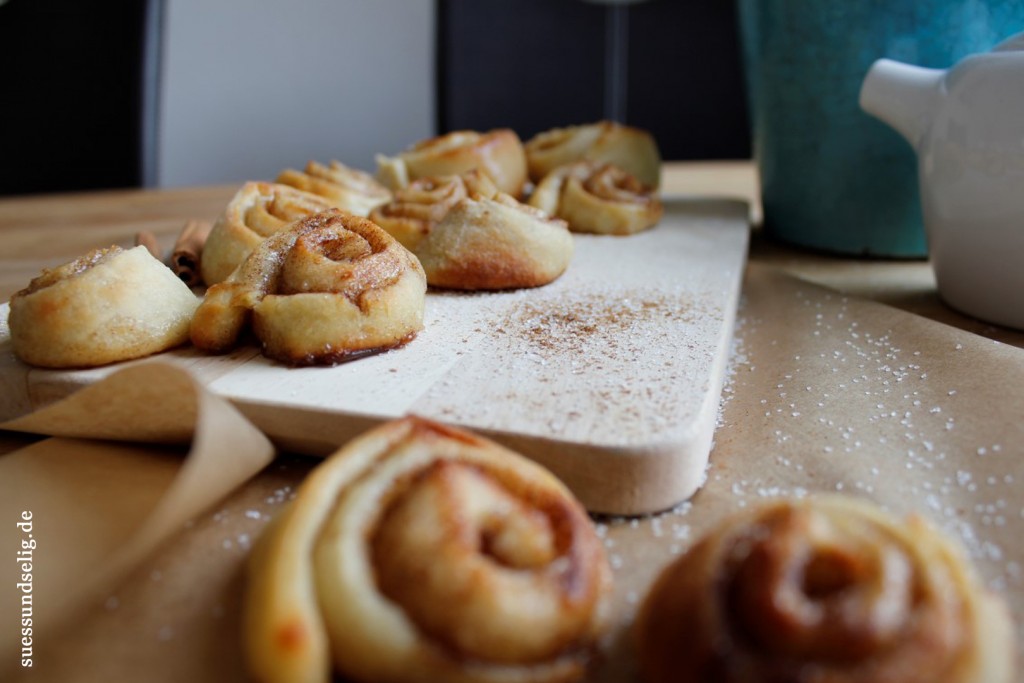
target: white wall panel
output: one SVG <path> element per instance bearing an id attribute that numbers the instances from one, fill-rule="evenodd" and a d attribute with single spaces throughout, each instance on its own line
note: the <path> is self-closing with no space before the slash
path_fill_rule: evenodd
<path id="1" fill-rule="evenodd" d="M 163 20 L 155 168 L 157 185 L 165 187 L 271 179 L 285 166 L 300 166 L 310 159 L 335 159 L 372 172 L 375 152 L 392 153 L 415 141 L 434 134 L 434 3 L 427 0 L 167 0 Z"/>

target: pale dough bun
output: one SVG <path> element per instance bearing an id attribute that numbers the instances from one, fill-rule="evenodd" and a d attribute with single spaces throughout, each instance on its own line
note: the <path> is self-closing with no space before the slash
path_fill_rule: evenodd
<path id="1" fill-rule="evenodd" d="M 391 200 L 391 192 L 371 175 L 363 171 L 349 167 L 334 159 L 326 165 L 310 160 L 304 170 L 286 169 L 279 174 L 276 182 L 318 195 L 328 200 L 332 206 L 365 217 L 374 208 Z"/>
<path id="2" fill-rule="evenodd" d="M 491 179 L 500 191 L 517 197 L 522 194 L 527 178 L 525 150 L 519 136 L 510 129 L 497 129 L 484 133 L 468 130 L 451 132 L 445 135 L 421 141 L 393 157 L 377 155 L 378 178 L 393 191 L 403 188 L 419 178 L 458 175 L 474 169 L 479 169 Z"/>
<path id="3" fill-rule="evenodd" d="M 502 193 L 498 193 L 492 197 L 476 194 L 459 201 L 417 246 L 415 253 L 422 264 L 429 284 L 434 287 L 471 290 L 492 290 L 535 287 L 550 283 L 566 271 L 573 253 L 573 240 L 564 221 L 553 218 Z"/>
<path id="4" fill-rule="evenodd" d="M 367 219 L 333 209 L 300 220 L 263 241 L 227 279 L 209 289 L 191 324 L 191 340 L 198 349 L 211 352 L 226 352 L 235 346 L 249 318 L 266 356 L 293 365 L 333 364 L 364 355 L 405 345 L 422 329 L 426 284 L 422 269 L 416 258 L 387 233 Z"/>
<path id="5" fill-rule="evenodd" d="M 269 236 L 276 233 L 300 218 L 332 208 L 334 203 L 325 198 L 284 184 L 252 181 L 246 183 L 238 190 L 214 225 L 203 247 L 200 258 L 200 273 L 205 284 L 209 286 L 225 280 L 238 265 L 243 262 L 256 246 Z"/>
<path id="6" fill-rule="evenodd" d="M 559 166 L 582 160 L 614 164 L 636 177 L 644 185 L 656 189 L 660 186 L 661 158 L 655 139 L 648 131 L 610 121 L 601 121 L 597 123 L 557 128 L 537 134 L 525 144 L 530 179 L 537 183 Z"/>
<path id="7" fill-rule="evenodd" d="M 578 232 L 613 235 L 629 235 L 657 225 L 663 214 L 663 206 L 654 189 L 644 185 L 629 173 L 614 165 L 589 161 L 581 161 L 556 168 L 541 181 L 529 199 L 529 204 L 549 214 L 565 220 L 572 231 Z"/>
<path id="8" fill-rule="evenodd" d="M 700 683 L 711 680 L 738 683 L 774 683 L 778 681 L 817 681 L 839 683 L 1010 683 L 1015 681 L 1014 628 L 1006 606 L 982 585 L 962 549 L 921 518 L 895 519 L 868 501 L 843 496 L 827 495 L 765 504 L 727 518 L 663 571 L 647 595 L 635 622 L 636 643 L 644 679 L 650 683 Z"/>
<path id="9" fill-rule="evenodd" d="M 248 566 L 243 625 L 245 651 L 251 673 L 261 683 L 330 682 L 333 669 L 350 681 L 381 683 L 549 683 L 579 680 L 609 625 L 612 576 L 602 545 L 586 512 L 565 486 L 540 465 L 477 435 L 414 417 L 390 421 L 352 440 L 314 470 L 256 544 Z"/>
<path id="10" fill-rule="evenodd" d="M 409 250 L 415 252 L 421 242 L 444 217 L 456 203 L 474 193 L 493 196 L 498 190 L 486 175 L 475 169 L 459 176 L 426 177 L 415 180 L 405 188 L 397 190 L 391 201 L 374 209 L 369 215 L 369 219 L 384 229 Z"/>
<path id="11" fill-rule="evenodd" d="M 54 368 L 93 367 L 154 354 L 187 342 L 190 322 L 199 300 L 176 275 L 141 245 L 127 250 L 113 246 L 106 249 L 96 250 L 74 261 L 46 271 L 11 299 L 8 319 L 14 353 L 23 362 L 37 366 Z"/>

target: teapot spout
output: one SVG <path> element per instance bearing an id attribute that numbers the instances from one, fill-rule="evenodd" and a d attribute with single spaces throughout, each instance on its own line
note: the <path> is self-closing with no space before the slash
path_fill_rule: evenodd
<path id="1" fill-rule="evenodd" d="M 864 111 L 886 123 L 899 133 L 917 150 L 930 122 L 936 103 L 941 91 L 940 84 L 946 72 L 940 69 L 932 69 L 908 65 L 888 59 L 879 59 L 870 68 L 862 84 L 859 99 L 860 106 Z"/>

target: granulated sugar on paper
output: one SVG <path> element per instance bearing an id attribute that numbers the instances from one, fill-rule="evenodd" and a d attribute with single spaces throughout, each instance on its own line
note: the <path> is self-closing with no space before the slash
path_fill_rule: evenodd
<path id="1" fill-rule="evenodd" d="M 972 558 L 988 563 L 987 583 L 997 589 L 1019 589 L 1023 583 L 1020 564 L 1006 560 L 1005 550 L 984 530 L 1019 525 L 1024 534 L 1024 509 L 1010 503 L 1019 499 L 1012 474 L 1000 471 L 999 457 L 1009 467 L 1007 448 L 989 439 L 978 444 L 976 434 L 959 426 L 976 407 L 968 404 L 962 387 L 943 385 L 944 369 L 951 355 L 968 353 L 963 344 L 951 342 L 948 349 L 913 349 L 901 347 L 897 333 L 856 320 L 852 302 L 838 295 L 798 293 L 797 298 L 806 318 L 792 320 L 791 329 L 811 329 L 809 343 L 796 338 L 761 339 L 746 349 L 746 362 L 774 374 L 755 385 L 773 389 L 755 400 L 762 424 L 719 424 L 719 428 L 760 429 L 764 435 L 763 467 L 738 472 L 719 470 L 712 452 L 710 485 L 730 492 L 739 508 L 761 498 L 798 497 L 810 491 L 833 491 L 872 498 L 899 515 L 917 511 L 961 541 Z M 764 321 L 745 320 L 744 325 L 758 329 Z M 964 500 L 976 501 L 964 510 Z"/>

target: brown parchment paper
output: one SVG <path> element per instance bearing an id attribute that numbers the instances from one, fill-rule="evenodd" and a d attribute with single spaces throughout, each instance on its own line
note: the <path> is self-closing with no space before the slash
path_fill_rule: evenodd
<path id="1" fill-rule="evenodd" d="M 635 518 L 595 518 L 615 574 L 615 626 L 604 655 L 587 677 L 592 681 L 636 681 L 636 667 L 629 634 L 633 616 L 655 575 L 725 515 L 775 496 L 800 496 L 817 491 L 838 491 L 875 500 L 897 516 L 916 510 L 965 545 L 984 582 L 1007 600 L 1019 627 L 1024 616 L 1024 494 L 1024 351 L 884 306 L 851 298 L 757 265 L 747 270 L 727 381 L 705 485 L 691 500 L 661 514 Z M 105 600 L 37 653 L 35 668 L 17 681 L 247 681 L 239 642 L 245 563 L 252 543 L 319 460 L 286 454 L 152 553 Z"/>
<path id="2" fill-rule="evenodd" d="M 208 393 L 181 369 L 162 363 L 144 363 L 118 372 L 103 381 L 23 418 L 0 424 L 0 428 L 55 436 L 0 458 L 0 545 L 7 561 L 0 563 L 0 615 L 0 664 L 19 670 L 65 628 L 72 628 L 83 611 L 102 602 L 124 576 L 169 537 L 266 466 L 274 455 L 269 441 L 225 401 Z"/>

